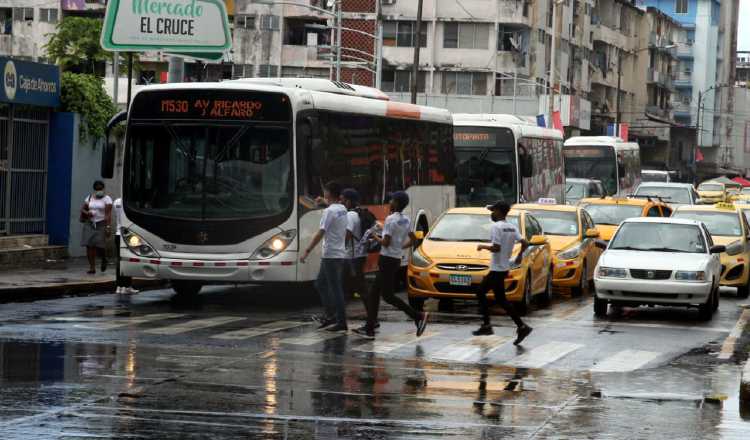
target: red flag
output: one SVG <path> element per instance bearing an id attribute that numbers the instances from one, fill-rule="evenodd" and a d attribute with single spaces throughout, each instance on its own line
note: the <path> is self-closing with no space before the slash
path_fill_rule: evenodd
<path id="1" fill-rule="evenodd" d="M 560 111 L 554 111 L 553 114 L 552 118 L 553 122 L 553 128 L 558 130 L 562 133 L 564 132 L 563 127 L 563 125 L 561 119 L 561 115 Z"/>
<path id="2" fill-rule="evenodd" d="M 619 130 L 620 138 L 627 142 L 628 140 L 629 124 L 625 123 L 621 123 L 620 126 Z"/>
<path id="3" fill-rule="evenodd" d="M 700 162 L 704 160 L 704 156 L 699 148 L 696 147 L 695 156 L 695 162 Z"/>

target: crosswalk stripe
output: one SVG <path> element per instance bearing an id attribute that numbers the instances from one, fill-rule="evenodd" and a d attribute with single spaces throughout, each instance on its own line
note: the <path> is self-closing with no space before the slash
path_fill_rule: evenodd
<path id="1" fill-rule="evenodd" d="M 499 348 L 511 339 L 510 337 L 493 335 L 491 336 L 481 336 L 473 337 L 467 340 L 445 346 L 433 354 L 429 355 L 430 358 L 453 361 L 463 361 L 474 360 L 478 357 L 483 357 L 488 355 Z"/>
<path id="2" fill-rule="evenodd" d="M 291 321 L 277 321 L 273 322 L 267 323 L 254 327 L 236 330 L 212 336 L 210 337 L 214 339 L 229 340 L 241 340 L 263 335 L 279 331 L 302 326 L 310 323 Z"/>
<path id="3" fill-rule="evenodd" d="M 244 320 L 244 317 L 230 316 L 220 316 L 211 318 L 192 320 L 168 326 L 145 330 L 144 333 L 159 335 L 175 335 L 200 329 L 218 326 L 237 321 Z"/>
<path id="4" fill-rule="evenodd" d="M 75 327 L 102 330 L 110 330 L 125 327 L 137 325 L 150 322 L 177 318 L 184 317 L 184 314 L 166 313 L 161 314 L 149 314 L 135 317 L 114 319 L 109 321 L 103 322 L 91 323 L 75 325 Z"/>
<path id="5" fill-rule="evenodd" d="M 382 337 L 355 348 L 356 351 L 369 352 L 380 354 L 385 354 L 391 352 L 407 345 L 420 342 L 428 338 L 433 337 L 439 334 L 438 332 L 425 332 L 421 337 L 417 337 L 413 331 L 404 333 Z"/>
<path id="6" fill-rule="evenodd" d="M 510 361 L 509 364 L 517 367 L 526 368 L 540 368 L 559 359 L 568 354 L 582 347 L 584 345 L 560 341 L 553 341 L 538 347 Z"/>
<path id="7" fill-rule="evenodd" d="M 279 341 L 283 344 L 306 346 L 310 346 L 331 339 L 337 338 L 343 336 L 343 333 L 334 332 L 330 332 L 323 330 L 318 330 L 292 337 L 282 339 Z"/>
<path id="8" fill-rule="evenodd" d="M 626 349 L 615 354 L 605 359 L 589 370 L 593 372 L 624 372 L 636 370 L 658 357 L 661 354 L 657 352 L 634 350 Z"/>

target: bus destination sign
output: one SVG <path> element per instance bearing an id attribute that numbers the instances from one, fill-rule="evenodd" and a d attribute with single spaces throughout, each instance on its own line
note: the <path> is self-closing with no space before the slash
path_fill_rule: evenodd
<path id="1" fill-rule="evenodd" d="M 571 158 L 575 157 L 584 158 L 603 158 L 607 156 L 607 150 L 603 148 L 595 146 L 582 146 L 584 147 L 578 146 L 574 147 L 568 146 L 564 148 L 564 155 Z"/>
<path id="2" fill-rule="evenodd" d="M 232 120 L 279 121 L 289 121 L 291 113 L 288 97 L 282 94 L 233 91 L 184 90 L 167 93 L 159 91 L 139 93 L 134 100 L 131 117 L 135 119 L 199 119 Z"/>

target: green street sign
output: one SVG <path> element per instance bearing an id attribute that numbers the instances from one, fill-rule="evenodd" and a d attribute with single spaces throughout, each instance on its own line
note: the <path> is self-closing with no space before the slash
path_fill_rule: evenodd
<path id="1" fill-rule="evenodd" d="M 231 49 L 232 42 L 227 13 L 223 0 L 110 0 L 108 4 L 101 39 L 101 45 L 105 50 L 116 51 L 163 51 L 183 53 L 221 53 Z"/>

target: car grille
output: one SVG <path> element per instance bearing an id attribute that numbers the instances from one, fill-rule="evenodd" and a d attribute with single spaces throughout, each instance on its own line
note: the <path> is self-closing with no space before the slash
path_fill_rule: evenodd
<path id="1" fill-rule="evenodd" d="M 456 286 L 449 283 L 443 282 L 438 282 L 434 284 L 435 289 L 442 293 L 470 294 L 475 294 L 479 287 L 478 283 L 470 286 Z"/>
<path id="2" fill-rule="evenodd" d="M 620 293 L 624 296 L 640 297 L 644 298 L 659 299 L 678 299 L 680 295 L 678 294 L 670 294 L 658 292 L 639 292 L 623 291 Z"/>
<path id="3" fill-rule="evenodd" d="M 489 266 L 483 265 L 471 264 L 447 263 L 442 264 L 437 264 L 437 267 L 442 270 L 459 271 L 480 271 L 487 270 Z"/>
<path id="4" fill-rule="evenodd" d="M 665 280 L 671 278 L 672 271 L 668 270 L 654 270 L 634 269 L 630 269 L 630 273 L 632 277 L 638 279 L 661 280 Z"/>

